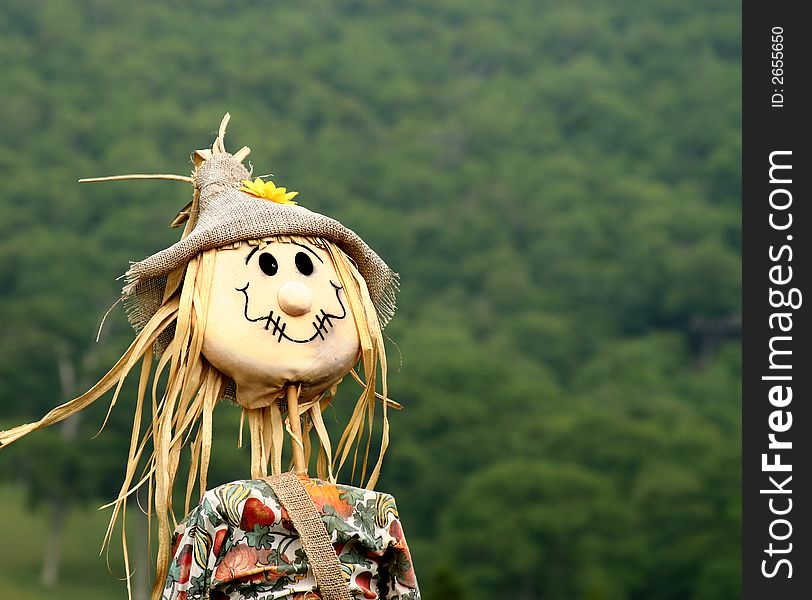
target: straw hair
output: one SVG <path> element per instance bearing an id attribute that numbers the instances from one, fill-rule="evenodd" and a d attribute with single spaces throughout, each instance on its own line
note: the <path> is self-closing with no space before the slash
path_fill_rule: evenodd
<path id="1" fill-rule="evenodd" d="M 118 519 L 124 520 L 127 498 L 146 484 L 153 492 L 150 499 L 158 526 L 158 552 L 153 600 L 159 600 L 169 564 L 171 535 L 177 520 L 171 503 L 182 447 L 191 445 L 191 466 L 186 484 L 184 515 L 189 509 L 196 487 L 200 496 L 205 492 L 212 445 L 212 415 L 216 402 L 224 396 L 229 379 L 209 363 L 201 353 L 216 250 L 206 251 L 189 261 L 180 286 L 153 315 L 115 366 L 89 392 L 52 410 L 39 421 L 0 433 L 0 444 L 7 445 L 33 431 L 56 423 L 82 410 L 115 387 L 108 414 L 116 404 L 125 379 L 138 362 L 141 366 L 130 443 L 123 482 L 117 498 L 107 505 L 113 509 L 104 545 L 109 544 Z M 283 473 L 282 456 L 285 428 L 290 432 L 290 419 L 303 418 L 302 439 L 292 441 L 303 445 L 306 465 L 317 452 L 317 477 L 336 483 L 339 471 L 352 454 L 352 480 L 366 481 L 366 488 L 374 488 L 388 441 L 386 361 L 378 318 L 361 276 L 343 252 L 328 240 L 321 240 L 330 255 L 346 293 L 361 341 L 361 363 L 364 384 L 351 418 L 340 439 L 335 455 L 321 414 L 335 396 L 338 381 L 322 396 L 299 403 L 299 415 L 283 415 L 280 405 L 254 409 L 241 408 L 250 426 L 252 479 Z M 368 459 L 377 399 L 384 399 L 380 453 L 367 478 Z M 153 369 L 155 341 L 170 330 L 173 337 Z M 142 430 L 142 412 L 148 407 L 152 422 Z M 375 393 L 380 371 L 381 394 Z M 166 376 L 165 386 L 159 390 L 162 377 Z M 137 468 L 146 460 L 140 475 Z"/>
<path id="2" fill-rule="evenodd" d="M 201 355 L 206 328 L 216 252 L 250 244 L 301 240 L 316 244 L 328 252 L 345 293 L 359 336 L 361 374 L 350 372 L 362 388 L 349 421 L 334 450 L 321 413 L 334 398 L 340 380 L 316 398 L 298 398 L 297 414 L 285 413 L 287 406 L 281 403 L 257 409 L 242 408 L 241 424 L 247 420 L 250 434 L 252 479 L 282 473 L 285 432 L 304 455 L 305 469 L 315 456 L 317 477 L 336 483 L 343 466 L 351 464 L 350 483 L 357 481 L 371 490 L 376 484 L 389 440 L 388 407 L 401 408 L 388 398 L 387 367 L 382 328 L 394 312 L 398 277 L 359 237 L 336 221 L 296 206 L 277 205 L 241 192 L 234 184 L 248 173 L 240 162 L 249 152 L 245 147 L 233 156 L 225 152 L 223 141 L 228 114 L 211 149 L 193 153 L 195 189 L 192 202 L 173 220 L 174 225 L 186 225 L 180 242 L 130 267 L 123 295 L 129 318 L 136 330 L 136 338 L 112 368 L 86 393 L 49 411 L 41 420 L 0 432 L 0 446 L 8 445 L 36 430 L 53 425 L 79 412 L 113 389 L 107 417 L 117 403 L 124 382 L 137 364 L 141 366 L 124 477 L 118 496 L 106 506 L 113 509 L 104 543 L 107 547 L 120 518 L 128 589 L 131 596 L 129 563 L 124 523 L 128 498 L 145 485 L 148 489 L 150 524 L 153 511 L 157 522 L 158 552 L 152 598 L 159 600 L 167 574 L 172 530 L 177 522 L 172 503 L 181 451 L 187 444 L 191 449 L 191 466 L 185 488 L 184 514 L 188 513 L 197 488 L 200 497 L 206 490 L 212 443 L 213 410 L 219 400 L 233 397 L 234 383 Z M 375 404 L 382 402 L 380 449 L 373 465 L 369 461 L 375 418 Z M 186 180 L 183 176 L 160 175 L 156 178 Z M 151 422 L 142 423 L 145 411 Z M 151 178 L 138 175 L 123 178 Z"/>

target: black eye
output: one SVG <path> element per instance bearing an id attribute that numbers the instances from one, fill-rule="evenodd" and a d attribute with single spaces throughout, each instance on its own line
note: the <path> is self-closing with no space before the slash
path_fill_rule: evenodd
<path id="1" fill-rule="evenodd" d="M 296 266 L 300 273 L 304 275 L 311 275 L 313 272 L 313 265 L 312 261 L 308 255 L 303 252 L 298 252 L 295 256 L 295 262 Z"/>
<path id="2" fill-rule="evenodd" d="M 261 269 L 265 274 L 269 276 L 273 276 L 277 273 L 278 269 L 278 265 L 276 259 L 272 254 L 268 253 L 262 253 L 259 257 L 259 265 Z"/>

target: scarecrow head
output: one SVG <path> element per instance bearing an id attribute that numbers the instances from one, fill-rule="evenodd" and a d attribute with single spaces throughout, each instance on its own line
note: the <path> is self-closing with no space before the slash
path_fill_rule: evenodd
<path id="1" fill-rule="evenodd" d="M 216 251 L 202 355 L 236 383 L 236 400 L 249 410 L 273 405 L 287 385 L 298 385 L 300 398 L 312 398 L 340 381 L 359 360 L 361 338 L 347 295 L 355 292 L 355 278 L 344 284 L 324 240 L 299 236 L 278 236 L 274 238 L 236 244 Z"/>

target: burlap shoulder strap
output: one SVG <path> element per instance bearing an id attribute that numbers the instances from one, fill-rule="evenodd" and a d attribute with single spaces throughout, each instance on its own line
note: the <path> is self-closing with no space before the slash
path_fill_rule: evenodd
<path id="1" fill-rule="evenodd" d="M 323 600 L 351 600 L 347 585 L 342 576 L 338 559 L 319 514 L 310 496 L 294 472 L 287 472 L 282 474 L 265 478 L 280 502 L 288 511 L 290 518 L 298 533 L 319 587 Z"/>

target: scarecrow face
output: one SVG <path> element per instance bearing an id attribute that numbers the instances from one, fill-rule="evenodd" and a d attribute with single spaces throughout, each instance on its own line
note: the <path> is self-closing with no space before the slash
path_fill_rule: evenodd
<path id="1" fill-rule="evenodd" d="M 221 249 L 217 254 L 202 353 L 215 367 L 236 381 L 238 403 L 251 408 L 270 405 L 278 398 L 286 383 L 302 383 L 302 398 L 309 398 L 326 389 L 346 374 L 356 362 L 360 351 L 359 338 L 343 285 L 327 252 L 300 238 L 290 238 L 263 246 L 243 244 L 236 249 Z"/>

